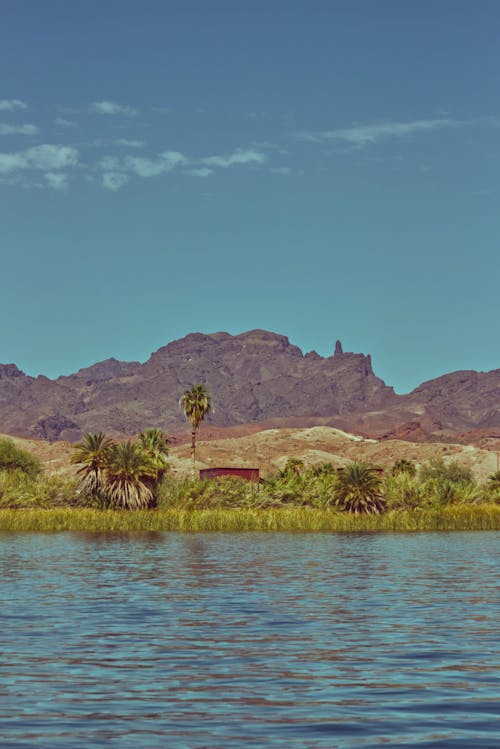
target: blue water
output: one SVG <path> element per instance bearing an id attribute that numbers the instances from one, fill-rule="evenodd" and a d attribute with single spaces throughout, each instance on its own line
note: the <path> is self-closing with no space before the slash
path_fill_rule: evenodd
<path id="1" fill-rule="evenodd" d="M 19 534 L 0 534 L 0 748 L 87 749 L 91 747 L 208 749 L 278 747 L 309 749 L 316 747 L 500 747 L 499 658 L 499 591 L 497 565 L 500 549 L 500 533 L 358 534 Z"/>

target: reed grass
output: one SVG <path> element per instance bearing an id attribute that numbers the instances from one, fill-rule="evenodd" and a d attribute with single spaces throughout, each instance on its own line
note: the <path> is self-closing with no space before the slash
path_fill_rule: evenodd
<path id="1" fill-rule="evenodd" d="M 68 531 L 91 532 L 119 532 L 180 531 L 184 532 L 217 531 L 234 532 L 238 531 L 335 532 L 388 532 L 500 530 L 500 506 L 491 503 L 473 506 L 456 505 L 435 509 L 395 510 L 379 515 L 355 515 L 335 511 L 309 508 L 277 509 L 222 509 L 186 510 L 180 509 L 127 511 L 119 510 L 102 510 L 87 508 L 27 509 L 0 509 L 0 531 L 22 532 L 29 531 L 51 532 Z"/>

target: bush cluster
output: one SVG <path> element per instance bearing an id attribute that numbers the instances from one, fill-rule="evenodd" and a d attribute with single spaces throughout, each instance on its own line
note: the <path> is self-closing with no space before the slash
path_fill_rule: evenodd
<path id="1" fill-rule="evenodd" d="M 158 492 L 158 504 L 159 508 L 192 509 L 238 508 L 243 509 L 307 508 L 330 509 L 358 514 L 379 514 L 387 510 L 437 509 L 450 505 L 474 505 L 482 503 L 500 503 L 500 474 L 494 474 L 485 485 L 473 480 L 470 471 L 453 462 L 445 463 L 440 459 L 435 459 L 418 470 L 406 460 L 403 468 L 400 461 L 381 475 L 364 463 L 354 462 L 339 472 L 329 463 L 306 470 L 301 462 L 293 459 L 279 472 L 256 484 L 228 476 L 203 481 L 188 479 L 178 481 L 170 476 L 163 480 Z"/>
<path id="2" fill-rule="evenodd" d="M 445 462 L 440 458 L 433 459 L 419 470 L 411 462 L 399 460 L 382 475 L 364 463 L 354 462 L 339 471 L 329 463 L 307 469 L 300 460 L 291 459 L 282 470 L 258 483 L 247 482 L 236 477 L 222 477 L 216 480 L 176 479 L 168 473 L 166 437 L 158 430 L 146 430 L 133 442 L 115 443 L 104 435 L 88 435 L 76 445 L 73 460 L 79 467 L 76 479 L 66 479 L 59 476 L 45 474 L 34 456 L 18 448 L 12 440 L 0 440 L 0 508 L 112 507 L 133 509 L 157 507 L 163 510 L 267 510 L 312 508 L 364 515 L 378 515 L 388 511 L 438 510 L 454 505 L 500 504 L 500 472 L 495 472 L 484 485 L 476 482 L 469 470 L 455 462 Z"/>

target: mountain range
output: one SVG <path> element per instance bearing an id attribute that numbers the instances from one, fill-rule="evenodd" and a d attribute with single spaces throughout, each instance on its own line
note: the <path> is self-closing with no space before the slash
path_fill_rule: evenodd
<path id="1" fill-rule="evenodd" d="M 223 332 L 212 334 L 193 333 L 160 348 L 145 362 L 122 362 L 111 358 L 54 380 L 44 376 L 30 377 L 13 364 L 0 364 L 0 431 L 18 436 L 74 441 L 87 431 L 104 431 L 117 437 L 132 435 L 149 426 L 159 426 L 168 433 L 178 433 L 186 426 L 179 400 L 184 390 L 192 384 L 204 383 L 212 395 L 213 409 L 204 428 L 207 435 L 227 427 L 332 426 L 379 438 L 397 438 L 412 441 L 488 440 L 500 438 L 500 369 L 487 372 L 459 371 L 425 382 L 407 395 L 399 395 L 374 374 L 370 355 L 344 352 L 338 340 L 331 356 L 323 357 L 313 351 L 305 354 L 285 336 L 262 330 L 254 330 L 234 336 Z"/>

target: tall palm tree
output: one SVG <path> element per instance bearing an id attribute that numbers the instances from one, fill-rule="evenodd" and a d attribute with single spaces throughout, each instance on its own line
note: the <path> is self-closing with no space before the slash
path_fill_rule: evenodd
<path id="1" fill-rule="evenodd" d="M 156 477 L 156 469 L 152 461 L 145 453 L 140 445 L 129 441 L 117 444 L 109 457 L 107 465 L 105 490 L 110 503 L 128 509 L 137 509 L 146 508 L 153 504 L 153 494 L 147 480 Z"/>
<path id="2" fill-rule="evenodd" d="M 183 406 L 184 412 L 191 424 L 191 449 L 193 464 L 193 473 L 195 469 L 196 439 L 196 433 L 201 423 L 210 411 L 211 407 L 211 397 L 206 387 L 201 384 L 197 384 L 186 390 L 180 400 L 181 405 Z"/>
<path id="3" fill-rule="evenodd" d="M 72 464 L 82 464 L 77 472 L 80 482 L 80 488 L 86 493 L 93 495 L 100 495 L 104 489 L 106 477 L 106 469 L 110 456 L 115 444 L 111 438 L 101 432 L 97 434 L 91 433 L 85 434 L 80 442 L 73 445 L 75 451 L 71 459 Z"/>
<path id="4" fill-rule="evenodd" d="M 382 512 L 385 508 L 385 502 L 381 495 L 381 479 L 376 470 L 361 462 L 353 462 L 339 472 L 335 494 L 336 504 L 342 509 L 352 513 L 377 514 Z"/>

